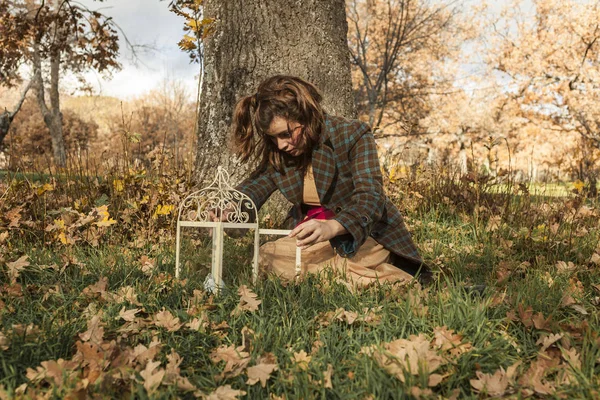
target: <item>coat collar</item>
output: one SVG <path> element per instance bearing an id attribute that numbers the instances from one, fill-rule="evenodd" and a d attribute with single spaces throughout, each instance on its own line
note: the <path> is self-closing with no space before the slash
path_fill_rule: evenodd
<path id="1" fill-rule="evenodd" d="M 332 184 L 337 173 L 334 151 L 330 138 L 334 129 L 329 116 L 325 113 L 324 123 L 321 134 L 320 140 L 313 152 L 312 157 L 312 163 L 316 187 L 320 202 L 324 205 L 328 203 L 332 193 Z M 277 174 L 278 187 L 282 193 L 288 200 L 294 204 L 302 203 L 303 197 L 304 177 L 302 171 L 298 170 L 294 167 L 286 166 L 284 169 L 285 175 L 281 174 Z"/>

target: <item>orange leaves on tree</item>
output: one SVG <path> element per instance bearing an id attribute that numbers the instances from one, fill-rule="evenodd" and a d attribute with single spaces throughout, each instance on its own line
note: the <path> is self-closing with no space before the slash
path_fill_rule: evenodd
<path id="1" fill-rule="evenodd" d="M 244 311 L 250 311 L 252 312 L 257 310 L 262 301 L 257 299 L 258 296 L 250 289 L 245 285 L 241 285 L 238 290 L 238 293 L 240 297 L 240 302 L 236 307 L 231 313 L 232 316 L 236 316 L 240 315 Z"/>

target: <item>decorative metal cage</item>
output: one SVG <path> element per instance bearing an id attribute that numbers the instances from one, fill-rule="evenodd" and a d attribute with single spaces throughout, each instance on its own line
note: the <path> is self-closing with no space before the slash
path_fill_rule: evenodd
<path id="1" fill-rule="evenodd" d="M 228 228 L 247 229 L 254 229 L 253 277 L 254 283 L 258 276 L 258 255 L 260 243 L 260 235 L 288 235 L 292 230 L 268 229 L 259 229 L 258 212 L 254 203 L 248 196 L 232 187 L 229 183 L 229 175 L 222 167 L 218 167 L 216 177 L 210 185 L 187 196 L 180 204 L 178 214 L 176 240 L 176 264 L 175 275 L 178 279 L 180 275 L 180 239 L 182 227 L 212 228 L 212 250 L 211 273 L 218 290 L 222 283 L 224 229 Z M 300 274 L 301 255 L 300 248 L 296 248 L 296 275 Z"/>

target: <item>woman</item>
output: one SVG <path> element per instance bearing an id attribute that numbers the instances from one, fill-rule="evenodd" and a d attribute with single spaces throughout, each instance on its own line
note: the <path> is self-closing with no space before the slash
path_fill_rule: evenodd
<path id="1" fill-rule="evenodd" d="M 246 162 L 254 155 L 259 158 L 259 168 L 236 188 L 248 195 L 259 209 L 275 190 L 279 190 L 294 205 L 289 214 L 295 227 L 289 236 L 263 245 L 260 250 L 259 261 L 262 267 L 287 279 L 293 279 L 295 271 L 295 245 L 302 248 L 302 271 L 316 273 L 329 266 L 344 273 L 353 283 L 363 286 L 379 280 L 392 282 L 408 280 L 421 268 L 421 277 L 430 273 L 425 267 L 397 208 L 385 195 L 374 138 L 368 125 L 356 120 L 351 120 L 326 114 L 321 107 L 322 96 L 312 84 L 293 76 L 274 76 L 261 83 L 256 93 L 241 99 L 235 107 L 233 122 L 233 140 L 242 162 Z"/>

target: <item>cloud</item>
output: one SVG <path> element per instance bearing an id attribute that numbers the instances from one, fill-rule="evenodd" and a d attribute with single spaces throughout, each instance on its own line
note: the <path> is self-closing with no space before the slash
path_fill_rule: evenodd
<path id="1" fill-rule="evenodd" d="M 92 10 L 96 10 L 112 18 L 133 45 L 144 47 L 137 54 L 138 62 L 134 62 L 132 52 L 126 45 L 122 33 L 120 33 L 120 43 L 121 49 L 119 59 L 122 64 L 122 70 L 113 74 L 112 80 L 108 80 L 92 71 L 85 75 L 89 82 L 100 94 L 122 98 L 136 97 L 153 89 L 162 81 L 168 78 L 182 81 L 192 86 L 195 91 L 196 80 L 199 70 L 198 65 L 190 64 L 188 55 L 180 50 L 177 45 L 183 34 L 183 20 L 168 10 L 168 1 L 150 0 L 108 0 L 101 3 L 90 0 L 79 0 L 79 4 Z"/>

